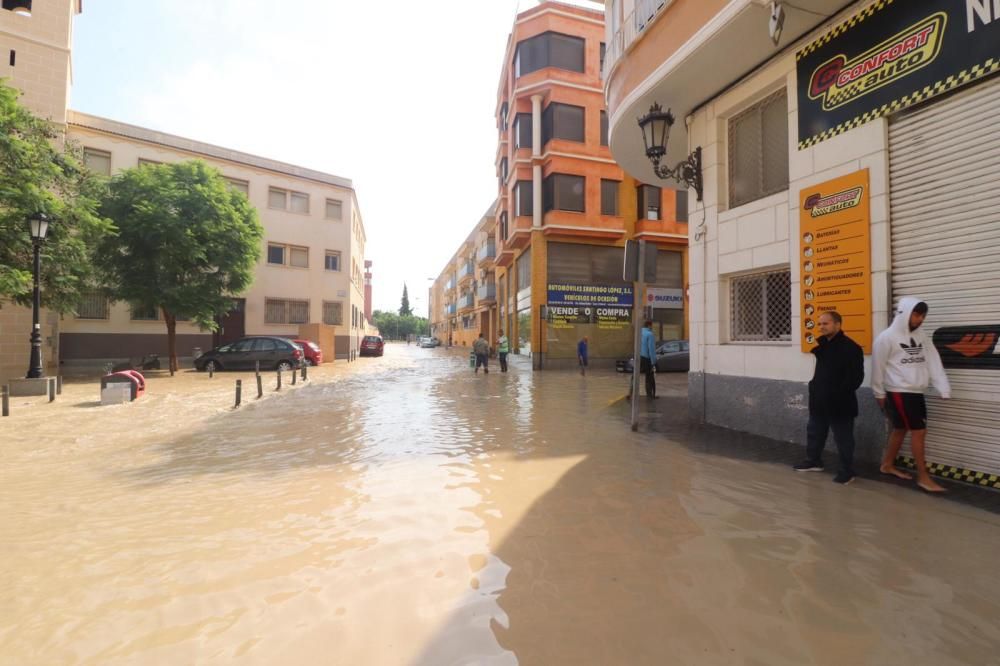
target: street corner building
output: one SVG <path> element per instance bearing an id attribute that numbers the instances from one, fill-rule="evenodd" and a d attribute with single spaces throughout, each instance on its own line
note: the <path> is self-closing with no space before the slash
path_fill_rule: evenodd
<path id="1" fill-rule="evenodd" d="M 242 192 L 257 209 L 265 234 L 253 283 L 246 293 L 235 295 L 233 310 L 219 315 L 217 332 L 202 330 L 191 322 L 177 321 L 177 351 L 180 358 L 247 335 L 321 338 L 335 349 L 325 350 L 327 359 L 349 358 L 370 326 L 370 304 L 366 292 L 366 230 L 356 194 L 350 179 L 68 109 L 73 17 L 83 11 L 79 0 L 34 2 L 29 15 L 0 10 L 0 36 L 10 55 L 0 75 L 23 93 L 21 100 L 34 114 L 57 123 L 69 139 L 82 146 L 87 167 L 108 177 L 126 168 L 197 159 L 219 169 L 234 189 Z M 160 312 L 109 301 L 97 293 L 86 296 L 72 314 L 61 316 L 43 311 L 43 354 L 50 372 L 75 367 L 99 367 L 105 362 L 152 353 L 167 354 L 166 330 Z M 0 379 L 23 375 L 28 349 L 30 311 L 5 303 L 0 315 Z"/>
<path id="2" fill-rule="evenodd" d="M 928 457 L 937 473 L 1000 488 L 1000 267 L 994 258 L 1000 245 L 1000 194 L 995 185 L 1000 168 L 1000 4 L 986 0 L 867 1 L 801 0 L 794 3 L 708 0 L 701 2 L 612 0 L 606 4 L 607 44 L 604 68 L 611 150 L 625 171 L 650 181 L 654 174 L 636 120 L 657 103 L 677 116 L 663 162 L 673 166 L 701 147 L 704 202 L 691 212 L 693 227 L 688 247 L 691 324 L 690 406 L 694 415 L 708 422 L 790 441 L 802 441 L 818 316 L 834 308 L 844 315 L 846 333 L 864 347 L 869 378 L 872 339 L 891 322 L 895 303 L 904 295 L 918 296 L 930 305 L 925 327 L 942 356 L 953 390 L 952 400 L 929 397 Z M 868 388 L 861 389 L 860 454 L 878 458 L 887 427 Z"/>
<path id="3" fill-rule="evenodd" d="M 608 117 L 605 106 L 602 77 L 607 44 L 603 13 L 556 2 L 545 2 L 516 16 L 502 65 L 495 110 L 498 134 L 496 155 L 497 199 L 431 289 L 433 333 L 444 343 L 469 344 L 482 331 L 493 344 L 501 332 L 509 337 L 512 353 L 529 356 L 535 369 L 576 366 L 576 344 L 582 336 L 589 336 L 592 363 L 609 366 L 631 352 L 633 332 L 631 319 L 632 285 L 623 280 L 623 248 L 627 239 L 644 239 L 659 246 L 656 279 L 640 297 L 648 303 L 659 339 L 679 339 L 687 336 L 686 262 L 688 193 L 663 188 L 658 178 L 638 181 L 626 175 L 608 148 Z"/>

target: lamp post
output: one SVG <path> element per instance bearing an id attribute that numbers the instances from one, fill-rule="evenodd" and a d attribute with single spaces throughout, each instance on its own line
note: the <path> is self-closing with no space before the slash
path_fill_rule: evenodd
<path id="1" fill-rule="evenodd" d="M 30 379 L 43 377 L 44 373 L 42 365 L 41 352 L 40 307 L 40 250 L 47 234 L 49 223 L 48 217 L 42 213 L 36 213 L 29 218 L 29 227 L 33 248 L 33 265 L 34 281 L 33 304 L 33 324 L 31 336 L 31 352 L 28 371 L 26 377 Z"/>
<path id="2" fill-rule="evenodd" d="M 703 189 L 701 147 L 697 147 L 687 158 L 672 168 L 660 165 L 660 160 L 666 156 L 670 130 L 676 120 L 670 110 L 664 112 L 657 102 L 651 106 L 649 113 L 637 120 L 643 135 L 646 155 L 653 165 L 654 174 L 661 179 L 673 179 L 696 191 L 698 202 L 703 200 Z"/>

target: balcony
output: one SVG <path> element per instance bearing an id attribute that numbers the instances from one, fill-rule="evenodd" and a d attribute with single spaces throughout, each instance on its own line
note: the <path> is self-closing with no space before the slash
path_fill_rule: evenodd
<path id="1" fill-rule="evenodd" d="M 668 4 L 667 0 L 636 0 L 634 9 L 625 17 L 607 45 L 602 77 L 605 81 L 621 57 L 638 38 L 648 25 L 651 25 L 657 13 Z"/>
<path id="2" fill-rule="evenodd" d="M 455 315 L 457 312 L 457 307 L 455 303 L 445 304 L 445 315 Z"/>
<path id="3" fill-rule="evenodd" d="M 496 302 L 496 287 L 495 283 L 491 282 L 490 283 L 486 283 L 480 286 L 477 292 L 478 299 L 480 303 L 491 302 Z"/>
<path id="4" fill-rule="evenodd" d="M 488 265 L 494 261 L 496 256 L 496 245 L 492 239 L 480 247 L 477 252 L 477 261 L 480 266 Z"/>
<path id="5" fill-rule="evenodd" d="M 460 267 L 458 274 L 458 280 L 459 284 L 473 278 L 475 274 L 475 266 L 474 262 L 470 260 Z"/>
<path id="6" fill-rule="evenodd" d="M 445 286 L 445 292 L 454 291 L 456 284 L 456 279 L 454 275 L 448 280 Z"/>
<path id="7" fill-rule="evenodd" d="M 471 309 L 475 307 L 475 293 L 470 292 L 458 298 L 458 310 L 463 311 Z"/>

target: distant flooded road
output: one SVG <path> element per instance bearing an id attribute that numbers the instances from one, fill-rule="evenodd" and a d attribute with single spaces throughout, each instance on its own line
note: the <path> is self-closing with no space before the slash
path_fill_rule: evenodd
<path id="1" fill-rule="evenodd" d="M 235 411 L 221 410 L 188 426 L 184 399 L 165 400 L 155 417 L 126 421 L 132 406 L 101 408 L 86 403 L 25 427 L 0 421 L 0 664 L 351 664 L 503 664 L 946 665 L 1000 663 L 1000 518 L 899 487 L 862 481 L 840 488 L 824 475 L 795 475 L 786 467 L 699 453 L 688 446 L 683 424 L 665 433 L 629 432 L 624 378 L 611 373 L 541 372 L 516 362 L 508 374 L 473 375 L 464 354 L 389 344 L 384 359 L 361 359 L 340 382 L 314 383 Z M 683 410 L 684 376 L 660 377 L 664 399 L 642 403 L 649 410 Z"/>

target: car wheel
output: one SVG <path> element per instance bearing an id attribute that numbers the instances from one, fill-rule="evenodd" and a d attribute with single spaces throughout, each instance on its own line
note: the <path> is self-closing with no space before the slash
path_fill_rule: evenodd
<path id="1" fill-rule="evenodd" d="M 215 372 L 222 370 L 222 366 L 216 360 L 210 360 L 204 364 L 203 369 L 208 371 Z"/>
<path id="2" fill-rule="evenodd" d="M 278 362 L 276 370 L 280 371 L 285 372 L 289 371 L 293 369 L 292 363 L 286 360 Z"/>

